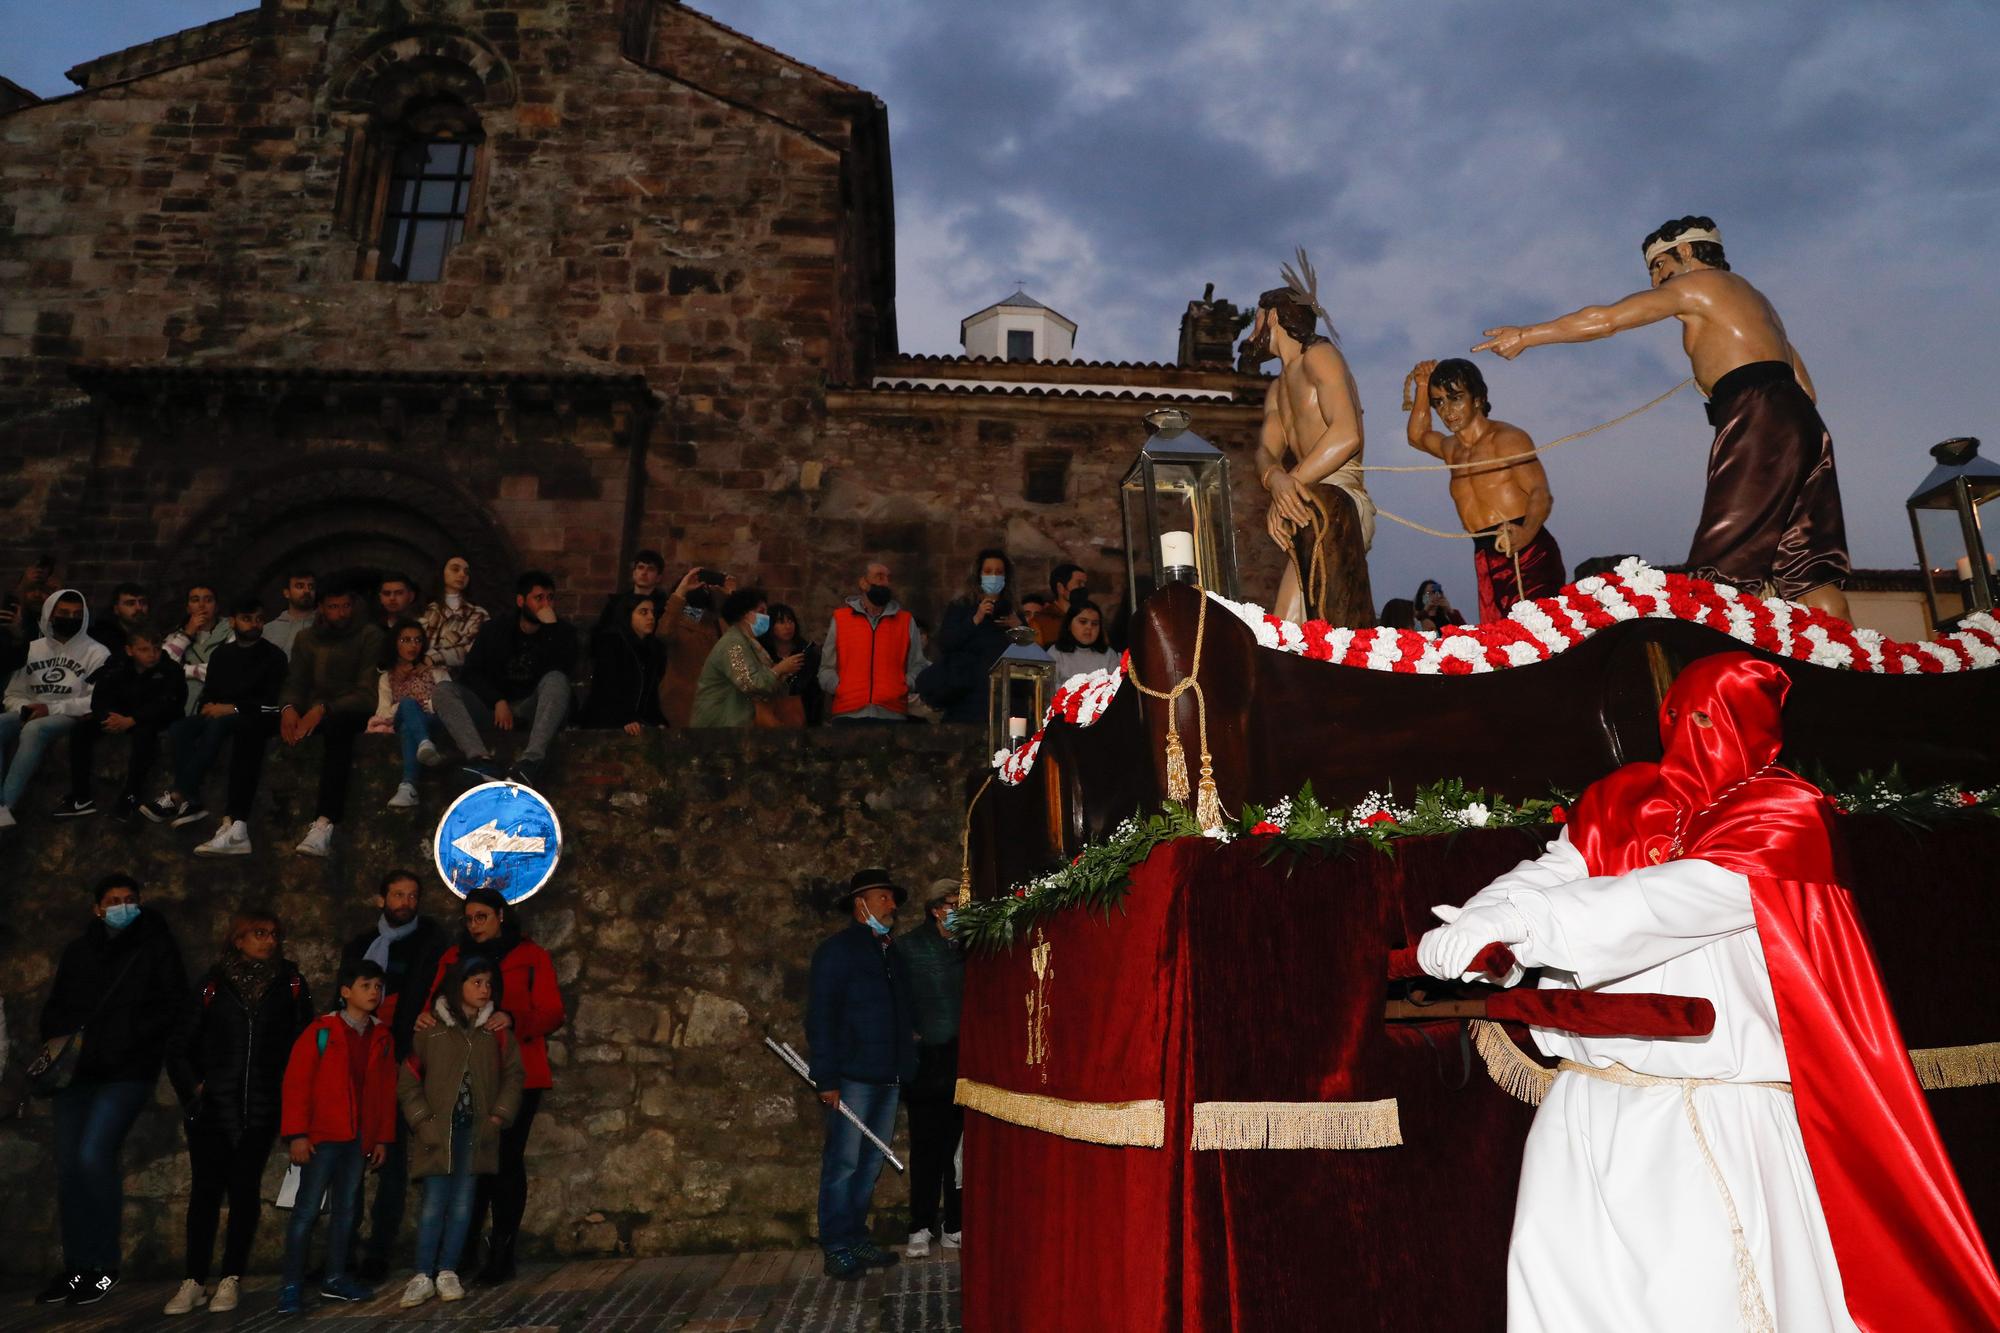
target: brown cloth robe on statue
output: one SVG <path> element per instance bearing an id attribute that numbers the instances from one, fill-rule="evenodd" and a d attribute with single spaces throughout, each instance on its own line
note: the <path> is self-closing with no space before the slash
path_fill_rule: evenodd
<path id="1" fill-rule="evenodd" d="M 1315 514 L 1311 525 L 1294 529 L 1288 555 L 1297 573 L 1305 604 L 1304 620 L 1322 620 L 1336 627 L 1363 628 L 1376 623 L 1366 560 L 1369 534 L 1365 531 L 1357 500 L 1340 485 L 1313 484 L 1300 487 L 1300 494 Z"/>
<path id="2" fill-rule="evenodd" d="M 1726 374 L 1714 385 L 1707 411 L 1716 432 L 1709 459 L 1703 510 L 1687 561 L 1690 575 L 1794 600 L 1814 588 L 1828 584 L 1843 585 L 1850 572 L 1841 502 L 1830 436 L 1815 406 L 1786 362 L 1750 362 Z"/>

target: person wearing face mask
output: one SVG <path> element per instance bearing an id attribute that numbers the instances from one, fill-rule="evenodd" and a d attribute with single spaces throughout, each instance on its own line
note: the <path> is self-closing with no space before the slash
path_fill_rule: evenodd
<path id="1" fill-rule="evenodd" d="M 433 665 L 453 671 L 461 668 L 481 629 L 488 621 L 488 613 L 468 598 L 470 566 L 466 557 L 454 555 L 445 561 L 441 576 L 442 598 L 428 604 L 420 619 L 429 643 L 426 659 Z"/>
<path id="2" fill-rule="evenodd" d="M 476 782 L 499 780 L 501 772 L 474 718 L 488 717 L 497 732 L 512 732 L 520 721 L 529 724 L 529 737 L 518 753 L 511 776 L 529 787 L 539 779 L 549 746 L 569 715 L 579 652 L 575 629 L 557 614 L 554 579 L 545 571 L 528 570 L 517 578 L 514 615 L 484 627 L 456 678 L 436 688 L 435 709 L 462 753 L 464 772 Z"/>
<path id="3" fill-rule="evenodd" d="M 142 907 L 140 887 L 131 875 L 109 874 L 93 888 L 94 920 L 63 950 L 39 1024 L 46 1055 L 79 1034 L 82 1042 L 71 1082 L 53 1096 L 57 1198 L 65 1267 L 39 1294 L 41 1303 L 91 1304 L 104 1298 L 119 1280 L 124 1176 L 119 1161 L 122 1144 L 140 1110 L 153 1097 L 168 1040 L 192 997 L 181 956 L 164 918 Z"/>
<path id="4" fill-rule="evenodd" d="M 773 663 L 759 639 L 771 627 L 766 598 L 762 588 L 744 588 L 727 595 L 720 614 L 727 627 L 705 662 L 698 684 L 691 720 L 692 727 L 749 727 L 755 722 L 756 702 L 783 696 L 790 678 L 803 668 L 804 656 L 797 653 Z"/>
<path id="5" fill-rule="evenodd" d="M 660 685 L 665 671 L 667 651 L 659 636 L 659 615 L 666 598 L 660 592 L 618 595 L 608 616 L 591 634 L 593 666 L 590 693 L 578 723 L 586 728 L 617 728 L 634 737 L 665 724 L 660 707 Z"/>
<path id="6" fill-rule="evenodd" d="M 871 561 L 858 581 L 858 592 L 835 610 L 823 643 L 818 683 L 831 698 L 831 718 L 835 721 L 909 721 L 909 694 L 928 662 L 924 653 L 923 636 L 912 615 L 895 600 L 889 565 Z"/>
<path id="7" fill-rule="evenodd" d="M 216 834 L 193 850 L 201 856 L 249 855 L 251 848 L 247 822 L 259 782 L 267 745 L 276 727 L 277 706 L 289 668 L 287 654 L 263 638 L 265 625 L 261 600 L 251 594 L 237 598 L 230 606 L 233 638 L 216 650 L 194 715 L 177 720 L 168 730 L 173 754 L 173 783 L 161 796 L 140 808 L 149 821 L 183 827 L 209 817 L 200 795 L 209 769 L 225 744 L 230 746 L 226 814 Z"/>
<path id="8" fill-rule="evenodd" d="M 109 660 L 109 651 L 88 635 L 89 613 L 81 592 L 61 588 L 41 605 L 41 635 L 28 644 L 25 663 L 10 677 L 0 703 L 0 829 L 12 828 L 16 821 L 13 813 L 49 745 L 67 734 L 92 709 L 92 678 Z"/>
<path id="9" fill-rule="evenodd" d="M 1003 550 L 986 547 L 975 556 L 969 589 L 946 607 L 936 640 L 938 661 L 918 678 L 919 693 L 949 722 L 976 724 L 984 722 L 988 702 L 987 673 L 1008 644 L 1009 632 L 1021 625 L 1011 601 L 1013 566 Z"/>
<path id="10" fill-rule="evenodd" d="M 825 1275 L 842 1280 L 859 1279 L 868 1269 L 893 1265 L 898 1257 L 869 1239 L 868 1213 L 883 1157 L 838 1110 L 844 1103 L 885 1143 L 893 1136 L 900 1089 L 913 1083 L 917 1073 L 916 1013 L 903 958 L 890 947 L 894 915 L 907 898 L 907 890 L 893 881 L 885 868 L 859 870 L 833 899 L 835 908 L 850 917 L 847 926 L 818 945 L 811 960 L 806 1028 L 810 1073 L 823 1107 L 824 1141 L 819 1181 L 818 1230 Z"/>

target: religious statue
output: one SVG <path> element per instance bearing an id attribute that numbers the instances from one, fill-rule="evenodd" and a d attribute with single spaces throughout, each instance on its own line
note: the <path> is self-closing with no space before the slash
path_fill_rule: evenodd
<path id="1" fill-rule="evenodd" d="M 1848 618 L 1843 586 L 1850 569 L 1832 443 L 1818 411 L 1812 381 L 1771 302 L 1730 268 L 1715 224 L 1707 217 L 1689 216 L 1663 224 L 1641 243 L 1651 287 L 1607 306 L 1589 306 L 1546 323 L 1487 329 L 1486 340 L 1473 348 L 1511 359 L 1530 346 L 1595 340 L 1671 317 L 1681 320 L 1684 347 L 1697 385 L 1709 398 L 1707 413 L 1714 430 L 1702 513 L 1687 561 L 1690 574 L 1810 605 Z"/>
<path id="2" fill-rule="evenodd" d="M 1553 504 L 1547 478 L 1528 434 L 1517 426 L 1490 418 L 1491 403 L 1483 376 L 1474 363 L 1458 358 L 1418 363 L 1406 380 L 1409 445 L 1451 464 L 1450 491 L 1465 531 L 1474 534 L 1474 556 L 1481 623 L 1503 619 L 1517 601 L 1553 595 L 1567 582 L 1559 544 L 1545 525 Z M 1434 411 L 1449 435 L 1430 428 Z"/>
<path id="3" fill-rule="evenodd" d="M 1361 466 L 1363 443 L 1361 409 L 1354 380 L 1333 336 L 1318 333 L 1319 320 L 1333 327 L 1318 299 L 1316 275 L 1301 249 L 1296 272 L 1289 264 L 1281 269 L 1287 285 L 1261 293 L 1244 357 L 1256 364 L 1277 356 L 1282 366 L 1267 392 L 1257 464 L 1260 482 L 1271 495 L 1266 530 L 1289 557 L 1273 611 L 1290 620 L 1321 619 L 1338 626 L 1361 627 L 1373 624 L 1373 604 L 1367 576 L 1366 553 L 1372 541 L 1376 509 L 1365 488 Z"/>

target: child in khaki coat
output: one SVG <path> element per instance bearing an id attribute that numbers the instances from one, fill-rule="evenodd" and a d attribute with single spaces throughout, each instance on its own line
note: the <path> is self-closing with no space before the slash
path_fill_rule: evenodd
<path id="1" fill-rule="evenodd" d="M 513 1121 L 520 1107 L 524 1076 L 519 1044 L 505 1026 L 491 1027 L 500 998 L 501 976 L 492 961 L 475 953 L 456 961 L 439 987 L 433 1009 L 439 1022 L 415 1033 L 412 1050 L 399 1075 L 399 1097 L 409 1133 L 409 1177 L 425 1181 L 414 1274 L 399 1302 L 406 1308 L 419 1306 L 435 1294 L 447 1302 L 462 1299 L 465 1290 L 455 1271 L 468 1235 L 479 1176 L 497 1172 L 500 1131 Z"/>

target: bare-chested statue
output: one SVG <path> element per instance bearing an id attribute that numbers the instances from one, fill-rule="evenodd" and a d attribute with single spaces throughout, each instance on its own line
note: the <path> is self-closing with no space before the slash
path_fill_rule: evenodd
<path id="1" fill-rule="evenodd" d="M 1843 586 L 1850 570 L 1831 439 L 1817 411 L 1812 382 L 1774 307 L 1754 286 L 1730 271 L 1715 224 L 1707 217 L 1689 216 L 1665 223 L 1641 244 L 1652 287 L 1607 306 L 1590 306 L 1544 324 L 1490 329 L 1474 351 L 1490 350 L 1510 360 L 1530 346 L 1595 340 L 1672 317 L 1682 321 L 1684 346 L 1697 384 L 1709 397 L 1707 412 L 1714 431 L 1702 514 L 1687 562 L 1692 574 L 1799 601 L 1848 618 Z"/>
<path id="2" fill-rule="evenodd" d="M 1298 270 L 1282 269 L 1288 285 L 1262 293 L 1245 352 L 1258 363 L 1276 355 L 1282 366 L 1267 392 L 1257 465 L 1260 481 L 1271 495 L 1266 530 L 1289 557 L 1273 611 L 1290 620 L 1322 619 L 1334 625 L 1359 628 L 1375 623 L 1365 558 L 1374 530 L 1375 507 L 1367 493 L 1361 469 L 1363 435 L 1358 392 L 1335 338 L 1321 335 L 1316 326 L 1326 315 L 1317 298 L 1315 275 L 1301 250 Z"/>
<path id="3" fill-rule="evenodd" d="M 1546 525 L 1553 503 L 1545 471 L 1525 430 L 1490 417 L 1491 403 L 1483 376 L 1474 363 L 1456 358 L 1419 363 L 1410 374 L 1411 405 L 1406 437 L 1411 446 L 1458 467 L 1450 475 L 1450 491 L 1464 529 L 1476 535 L 1474 553 L 1481 623 L 1503 619 L 1517 601 L 1552 595 L 1566 583 L 1564 562 L 1557 541 Z M 1433 411 L 1450 434 L 1430 429 Z"/>

